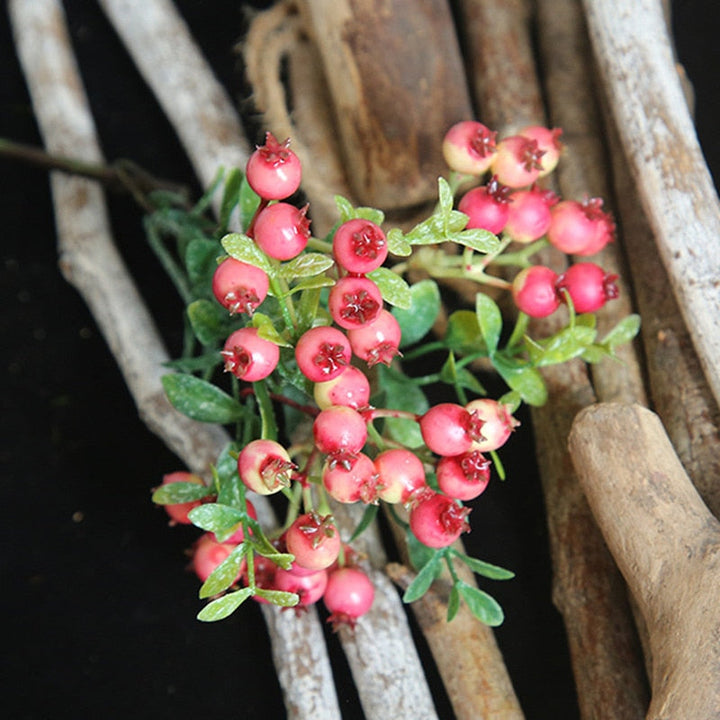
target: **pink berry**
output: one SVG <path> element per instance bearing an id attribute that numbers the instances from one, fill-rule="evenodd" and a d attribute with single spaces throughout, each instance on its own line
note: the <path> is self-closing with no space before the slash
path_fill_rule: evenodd
<path id="1" fill-rule="evenodd" d="M 363 417 L 358 411 L 346 406 L 333 406 L 320 412 L 316 417 L 313 423 L 313 433 L 315 445 L 320 452 L 330 455 L 332 461 L 346 463 L 360 452 L 364 446 L 367 439 L 367 425 Z"/>
<path id="2" fill-rule="evenodd" d="M 332 498 L 341 503 L 353 503 L 361 501 L 367 504 L 377 503 L 378 493 L 379 477 L 373 462 L 365 453 L 359 453 L 348 462 L 347 466 L 330 460 L 326 462 L 322 472 L 322 482 L 327 492 Z"/>
<path id="3" fill-rule="evenodd" d="M 489 168 L 495 153 L 497 133 L 476 121 L 462 121 L 452 126 L 445 135 L 442 146 L 442 151 L 446 162 L 451 169 L 459 173 L 479 176 L 485 173 Z"/>
<path id="4" fill-rule="evenodd" d="M 401 338 L 401 329 L 395 317 L 389 311 L 382 309 L 375 321 L 359 328 L 348 330 L 348 337 L 354 354 L 361 359 L 366 361 L 370 368 L 379 362 L 389 366 L 394 358 L 400 354 L 399 349 Z"/>
<path id="5" fill-rule="evenodd" d="M 336 630 L 340 624 L 346 624 L 353 627 L 357 620 L 371 609 L 374 598 L 374 586 L 366 574 L 357 568 L 347 566 L 332 571 L 329 575 L 323 601 L 330 614 L 328 620 Z"/>
<path id="6" fill-rule="evenodd" d="M 512 293 L 514 301 L 519 310 L 534 318 L 541 318 L 551 315 L 560 305 L 560 299 L 555 284 L 558 276 L 553 270 L 544 266 L 536 265 L 521 270 L 514 278 L 512 284 Z"/>
<path id="7" fill-rule="evenodd" d="M 417 539 L 426 546 L 433 548 L 440 548 L 448 546 L 457 540 L 463 532 L 468 532 L 470 528 L 466 518 L 471 508 L 464 507 L 448 496 L 431 491 L 427 491 L 413 505 L 409 514 L 409 522 L 411 530 Z"/>
<path id="8" fill-rule="evenodd" d="M 262 251 L 269 256 L 282 261 L 294 258 L 304 250 L 310 236 L 310 222 L 306 216 L 308 205 L 300 209 L 288 203 L 280 202 L 269 205 L 258 214 L 254 225 L 253 238 Z"/>
<path id="9" fill-rule="evenodd" d="M 235 331 L 228 338 L 221 353 L 224 360 L 226 371 L 247 382 L 254 382 L 264 379 L 273 372 L 279 362 L 279 347 L 274 343 L 260 337 L 257 328 L 251 327 L 246 327 Z"/>
<path id="10" fill-rule="evenodd" d="M 218 302 L 232 314 L 245 313 L 251 315 L 267 296 L 269 281 L 267 274 L 260 268 L 229 257 L 223 260 L 217 267 L 214 273 L 212 283 L 212 291 Z"/>
<path id="11" fill-rule="evenodd" d="M 499 234 L 504 228 L 510 214 L 509 197 L 510 188 L 501 185 L 494 175 L 487 185 L 471 189 L 462 197 L 458 205 L 458 210 L 468 215 L 469 219 L 467 227 L 485 229 L 494 234 Z"/>
<path id="12" fill-rule="evenodd" d="M 507 222 L 505 226 L 505 233 L 514 241 L 526 244 L 538 239 L 546 234 L 551 224 L 551 206 L 558 200 L 553 192 L 539 189 L 533 186 L 530 190 L 515 190 L 509 198 L 509 210 Z"/>
<path id="13" fill-rule="evenodd" d="M 338 264 L 348 272 L 359 274 L 366 274 L 380 267 L 386 259 L 388 252 L 386 237 L 381 228 L 371 221 L 359 218 L 354 218 L 340 225 L 333 236 L 333 253 Z"/>
<path id="14" fill-rule="evenodd" d="M 230 543 L 219 543 L 211 533 L 204 533 L 195 544 L 193 549 L 192 568 L 201 581 L 205 582 L 212 573 L 230 554 L 235 549 L 235 545 Z M 242 566 L 234 582 L 239 582 L 243 571 Z"/>
<path id="15" fill-rule="evenodd" d="M 292 572 L 278 568 L 275 572 L 273 587 L 278 590 L 295 593 L 299 596 L 299 601 L 298 605 L 306 607 L 315 603 L 323 597 L 328 583 L 328 574 L 326 570 L 322 570 L 315 572 L 309 572 L 304 575 L 293 574 Z"/>
<path id="16" fill-rule="evenodd" d="M 520 131 L 520 135 L 536 141 L 540 149 L 543 153 L 541 161 L 542 167 L 539 177 L 544 177 L 551 173 L 557 165 L 563 148 L 563 143 L 559 140 L 562 134 L 562 130 L 558 128 L 551 129 L 541 126 L 529 126 Z"/>
<path id="17" fill-rule="evenodd" d="M 358 368 L 349 364 L 339 375 L 331 380 L 315 383 L 313 391 L 315 401 L 320 409 L 325 409 L 334 405 L 342 405 L 358 409 L 368 407 L 371 389 L 367 376 Z"/>
<path id="18" fill-rule="evenodd" d="M 458 455 L 468 451 L 474 442 L 481 437 L 481 424 L 474 423 L 472 416 L 465 408 L 454 403 L 441 403 L 429 409 L 420 419 L 420 429 L 426 445 L 433 452 L 443 456 L 449 456 Z"/>
<path id="19" fill-rule="evenodd" d="M 239 453 L 237 462 L 238 474 L 242 482 L 251 490 L 262 495 L 268 495 L 273 494 L 289 486 L 295 466 L 285 448 L 277 442 L 269 439 L 256 439 L 247 444 Z"/>
<path id="20" fill-rule="evenodd" d="M 594 254 L 614 239 L 615 225 L 611 215 L 602 210 L 603 201 L 599 198 L 592 198 L 581 202 L 570 200 L 566 200 L 559 203 L 552 209 L 552 220 L 548 233 L 548 239 L 553 246 L 565 253 L 584 256 Z"/>
<path id="21" fill-rule="evenodd" d="M 598 265 L 588 262 L 582 262 L 571 266 L 559 276 L 556 283 L 558 291 L 566 290 L 572 300 L 575 311 L 579 313 L 594 312 L 600 309 L 607 301 L 618 297 L 619 291 L 615 282 L 619 276 L 612 274 L 608 274 Z"/>
<path id="22" fill-rule="evenodd" d="M 482 398 L 471 401 L 465 406 L 472 417 L 481 422 L 481 438 L 473 443 L 473 449 L 485 452 L 495 450 L 504 445 L 519 422 L 511 414 L 509 406 L 489 398 Z"/>
<path id="23" fill-rule="evenodd" d="M 378 287 L 373 281 L 365 277 L 347 276 L 338 280 L 330 291 L 328 299 L 328 308 L 335 322 L 344 329 L 355 329 L 366 325 L 377 319 L 382 308 L 383 303 L 382 296 Z"/>
<path id="24" fill-rule="evenodd" d="M 449 457 L 442 457 L 437 464 L 436 471 L 438 486 L 442 492 L 452 498 L 465 501 L 474 499 L 484 492 L 489 482 L 490 476 L 490 461 L 486 459 L 479 450 L 472 450 L 460 455 Z"/>
<path id="25" fill-rule="evenodd" d="M 340 551 L 341 543 L 339 532 L 333 521 L 331 516 L 321 516 L 315 511 L 298 516 L 286 532 L 286 543 L 287 551 L 295 556 L 295 563 L 303 568 L 320 571 L 329 567 L 336 561 Z"/>
<path id="26" fill-rule="evenodd" d="M 289 149 L 290 139 L 285 140 L 281 145 L 272 134 L 267 132 L 264 146 L 257 147 L 248 160 L 246 167 L 246 177 L 249 185 L 260 197 L 266 200 L 280 200 L 288 197 L 294 193 L 299 187 L 301 179 L 301 164 L 296 154 Z"/>
<path id="27" fill-rule="evenodd" d="M 168 504 L 163 506 L 165 510 L 170 518 L 170 525 L 183 524 L 193 524 L 188 517 L 188 513 L 196 507 L 204 503 L 201 499 L 184 503 Z M 179 482 L 187 482 L 200 485 L 204 484 L 202 478 L 194 474 L 184 471 L 177 471 L 163 476 L 162 484 L 164 485 Z"/>
<path id="28" fill-rule="evenodd" d="M 348 337 L 338 329 L 326 326 L 312 328 L 304 333 L 298 341 L 295 350 L 295 356 L 299 369 L 312 382 L 319 382 L 331 380 L 341 374 L 350 361 L 352 353 Z"/>
<path id="29" fill-rule="evenodd" d="M 236 545 L 244 541 L 245 535 L 242 527 L 242 523 L 238 523 L 236 528 L 232 535 L 228 536 L 223 542 L 227 544 Z M 247 510 L 247 514 L 252 518 L 256 520 L 257 518 L 257 512 L 250 500 L 246 500 Z M 213 533 L 213 537 L 217 540 L 217 536 Z"/>
<path id="30" fill-rule="evenodd" d="M 414 494 L 422 488 L 427 487 L 424 466 L 420 459 L 411 451 L 403 448 L 395 448 L 381 452 L 375 457 L 374 464 L 379 481 L 379 496 L 383 501 L 393 504 L 409 502 Z"/>
<path id="31" fill-rule="evenodd" d="M 529 186 L 537 180 L 542 169 L 541 159 L 544 153 L 539 147 L 537 141 L 518 135 L 504 138 L 497 146 L 497 151 L 492 161 L 491 170 L 501 184 L 514 188 L 519 188 Z"/>

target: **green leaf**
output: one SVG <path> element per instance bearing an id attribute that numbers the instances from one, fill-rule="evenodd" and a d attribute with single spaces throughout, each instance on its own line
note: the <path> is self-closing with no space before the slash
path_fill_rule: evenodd
<path id="1" fill-rule="evenodd" d="M 416 570 L 418 570 L 426 565 L 438 552 L 437 550 L 430 548 L 419 541 L 410 530 L 408 526 L 405 532 L 408 553 L 411 565 Z"/>
<path id="2" fill-rule="evenodd" d="M 378 380 L 380 389 L 385 392 L 385 406 L 399 410 L 420 414 L 426 412 L 429 406 L 426 396 L 419 387 L 410 380 L 406 380 L 383 367 L 378 367 Z M 391 438 L 409 448 L 422 446 L 423 441 L 418 423 L 411 419 L 399 418 L 386 418 L 384 422 L 388 433 Z"/>
<path id="3" fill-rule="evenodd" d="M 478 252 L 485 254 L 493 252 L 497 249 L 499 242 L 498 238 L 492 233 L 486 230 L 478 228 L 470 228 L 454 234 L 451 236 L 451 240 L 461 245 L 469 247 Z"/>
<path id="4" fill-rule="evenodd" d="M 447 348 L 460 355 L 466 355 L 486 351 L 486 346 L 482 339 L 477 313 L 470 310 L 463 309 L 454 312 L 449 316 L 444 341 Z"/>
<path id="5" fill-rule="evenodd" d="M 233 507 L 216 502 L 216 503 L 203 504 L 191 510 L 188 516 L 194 525 L 208 532 L 221 533 L 226 530 L 237 525 L 244 518 L 245 514 Z"/>
<path id="6" fill-rule="evenodd" d="M 233 168 L 226 177 L 221 205 L 219 220 L 219 224 L 221 228 L 227 228 L 233 209 L 239 204 L 241 186 L 244 179 L 244 175 L 238 168 Z"/>
<path id="7" fill-rule="evenodd" d="M 411 303 L 409 309 L 395 307 L 392 311 L 401 328 L 402 336 L 400 348 L 405 348 L 421 340 L 431 329 L 440 311 L 440 294 L 436 281 L 429 279 L 424 279 L 410 286 Z"/>
<path id="8" fill-rule="evenodd" d="M 453 208 L 454 200 L 453 194 L 448 182 L 442 177 L 438 177 L 438 205 L 440 213 L 444 215 L 449 215 Z"/>
<path id="9" fill-rule="evenodd" d="M 244 544 L 239 544 L 221 564 L 217 566 L 202 585 L 199 591 L 199 597 L 203 599 L 217 595 L 226 590 L 235 583 L 238 578 L 242 564 L 243 559 L 246 553 L 246 548 Z"/>
<path id="10" fill-rule="evenodd" d="M 163 363 L 164 367 L 184 373 L 192 374 L 197 372 L 208 373 L 221 362 L 222 358 L 216 350 L 195 357 L 181 358 Z"/>
<path id="11" fill-rule="evenodd" d="M 240 227 L 245 231 L 250 224 L 260 203 L 260 198 L 250 186 L 245 176 L 243 176 L 240 189 L 239 200 Z"/>
<path id="12" fill-rule="evenodd" d="M 217 258 L 221 253 L 221 249 L 217 241 L 204 238 L 194 238 L 188 244 L 185 253 L 185 263 L 189 279 L 192 285 L 199 290 L 205 284 L 206 290 L 210 290 L 212 274 L 217 266 Z"/>
<path id="13" fill-rule="evenodd" d="M 380 267 L 367 275 L 379 286 L 383 299 L 389 304 L 400 308 L 407 309 L 411 307 L 412 297 L 410 287 L 402 277 L 388 268 Z"/>
<path id="14" fill-rule="evenodd" d="M 615 358 L 613 351 L 600 344 L 592 344 L 583 350 L 580 356 L 585 363 L 597 363 L 606 358 Z"/>
<path id="15" fill-rule="evenodd" d="M 281 265 L 280 276 L 291 281 L 297 278 L 306 278 L 319 275 L 334 265 L 334 260 L 330 256 L 320 253 L 304 253 Z"/>
<path id="16" fill-rule="evenodd" d="M 226 618 L 231 614 L 246 600 L 254 593 L 251 588 L 246 587 L 234 592 L 225 595 L 207 604 L 197 615 L 197 619 L 206 622 L 214 622 Z"/>
<path id="17" fill-rule="evenodd" d="M 292 344 L 283 338 L 278 332 L 272 320 L 266 315 L 255 311 L 251 323 L 253 327 L 257 328 L 259 337 L 280 346 L 287 347 L 292 347 Z"/>
<path id="18" fill-rule="evenodd" d="M 187 305 L 187 315 L 194 333 L 198 340 L 206 347 L 213 347 L 217 345 L 218 341 L 223 340 L 238 326 L 237 322 L 233 323 L 226 310 L 216 302 L 205 299 L 199 299 Z"/>
<path id="19" fill-rule="evenodd" d="M 255 590 L 255 595 L 262 598 L 275 605 L 282 607 L 293 607 L 297 605 L 299 601 L 299 596 L 295 593 L 283 591 L 266 589 L 257 587 Z"/>
<path id="20" fill-rule="evenodd" d="M 366 507 L 362 517 L 352 534 L 348 542 L 352 543 L 358 537 L 372 524 L 376 517 L 380 506 L 376 504 L 368 504 Z"/>
<path id="21" fill-rule="evenodd" d="M 152 498 L 152 502 L 161 505 L 168 505 L 191 502 L 205 498 L 214 494 L 214 490 L 204 485 L 196 483 L 181 481 L 163 484 L 153 492 Z"/>
<path id="22" fill-rule="evenodd" d="M 240 233 L 230 233 L 222 238 L 221 243 L 226 252 L 232 257 L 240 261 L 256 266 L 260 268 L 270 275 L 274 271 L 267 257 L 258 247 L 252 238 Z"/>
<path id="23" fill-rule="evenodd" d="M 529 356 L 534 365 L 538 367 L 564 363 L 580 355 L 589 346 L 595 341 L 596 331 L 592 328 L 577 325 L 562 330 L 550 338 L 542 342 L 541 349 L 533 345 L 528 345 Z"/>
<path id="24" fill-rule="evenodd" d="M 488 594 L 481 590 L 465 583 L 459 580 L 456 584 L 460 593 L 467 604 L 473 615 L 486 625 L 494 627 L 501 625 L 504 619 L 504 614 L 502 609 L 498 602 Z"/>
<path id="25" fill-rule="evenodd" d="M 625 317 L 616 324 L 602 339 L 601 343 L 611 349 L 617 346 L 629 342 L 634 339 L 640 330 L 641 322 L 640 316 L 636 314 L 632 314 Z"/>
<path id="26" fill-rule="evenodd" d="M 289 570 L 294 562 L 294 555 L 287 553 L 278 553 L 277 551 L 273 553 L 263 552 L 265 553 L 259 553 L 284 570 Z"/>
<path id="27" fill-rule="evenodd" d="M 402 231 L 398 228 L 393 228 L 387 233 L 386 237 L 389 253 L 398 257 L 408 257 L 412 252 L 412 247 L 405 237 Z"/>
<path id="28" fill-rule="evenodd" d="M 339 212 L 341 224 L 356 217 L 353 204 L 346 198 L 340 195 L 334 195 L 334 201 Z"/>
<path id="29" fill-rule="evenodd" d="M 511 389 L 519 393 L 523 401 L 532 406 L 541 406 L 547 401 L 548 393 L 543 378 L 538 370 L 528 365 L 518 365 L 507 361 L 498 354 L 493 357 L 493 364 L 503 379 Z"/>
<path id="30" fill-rule="evenodd" d="M 447 615 L 446 619 L 448 623 L 455 617 L 459 609 L 460 601 L 460 595 L 457 587 L 453 585 L 450 591 L 447 608 Z"/>
<path id="31" fill-rule="evenodd" d="M 245 508 L 244 497 L 245 487 L 238 477 L 237 464 L 238 448 L 234 442 L 229 442 L 223 449 L 217 459 L 214 471 L 214 476 L 217 484 L 218 492 L 217 502 L 234 508 L 243 512 Z"/>
<path id="32" fill-rule="evenodd" d="M 451 550 L 452 554 L 460 560 L 476 573 L 490 579 L 499 580 L 511 579 L 516 576 L 513 572 L 503 568 L 469 556 L 455 550 Z"/>
<path id="33" fill-rule="evenodd" d="M 403 602 L 408 603 L 413 602 L 423 596 L 436 578 L 441 565 L 442 553 L 437 551 L 433 556 L 420 570 L 403 595 Z"/>
<path id="34" fill-rule="evenodd" d="M 236 400 L 211 383 L 188 374 L 170 374 L 162 376 L 162 384 L 169 401 L 180 412 L 197 421 L 221 424 L 227 424 L 238 420 L 243 414 L 243 408 Z"/>
<path id="35" fill-rule="evenodd" d="M 501 312 L 498 306 L 489 296 L 484 293 L 478 293 L 476 297 L 476 315 L 480 331 L 491 358 L 496 350 L 499 342 L 503 324 Z"/>
<path id="36" fill-rule="evenodd" d="M 459 387 L 470 390 L 479 395 L 486 395 L 486 390 L 474 375 L 467 368 L 458 366 L 454 359 L 452 352 L 441 369 L 440 374 L 440 379 L 444 382 Z"/>

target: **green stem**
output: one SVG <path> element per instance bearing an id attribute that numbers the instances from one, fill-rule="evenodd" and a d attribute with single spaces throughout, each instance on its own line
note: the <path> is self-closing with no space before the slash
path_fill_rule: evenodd
<path id="1" fill-rule="evenodd" d="M 189 304 L 194 298 L 188 280 L 184 271 L 180 265 L 168 250 L 164 243 L 151 218 L 147 218 L 144 223 L 148 241 L 152 249 L 165 271 L 168 275 L 185 305 Z"/>
<path id="2" fill-rule="evenodd" d="M 261 380 L 253 383 L 254 393 L 259 405 L 261 420 L 261 437 L 264 439 L 277 440 L 278 429 L 271 398 L 265 382 Z"/>
<path id="3" fill-rule="evenodd" d="M 497 265 L 516 266 L 523 268 L 527 267 L 531 264 L 529 259 L 531 256 L 549 245 L 549 241 L 544 237 L 532 243 L 515 252 L 501 255 L 493 259 L 493 264 Z"/>
<path id="4" fill-rule="evenodd" d="M 312 236 L 308 239 L 307 248 L 332 256 L 333 248 L 332 243 Z"/>
<path id="5" fill-rule="evenodd" d="M 404 361 L 412 360 L 434 351 L 446 349 L 445 343 L 439 340 L 437 341 L 429 342 L 409 352 L 403 354 Z"/>
<path id="6" fill-rule="evenodd" d="M 526 313 L 519 312 L 512 332 L 507 344 L 507 350 L 513 349 L 521 343 L 529 325 L 530 318 Z"/>

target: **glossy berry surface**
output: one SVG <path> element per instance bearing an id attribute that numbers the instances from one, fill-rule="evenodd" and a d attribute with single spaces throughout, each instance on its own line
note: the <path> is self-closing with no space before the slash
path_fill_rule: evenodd
<path id="1" fill-rule="evenodd" d="M 246 166 L 246 179 L 251 188 L 262 198 L 266 200 L 279 200 L 287 198 L 297 191 L 300 185 L 302 173 L 301 164 L 297 156 L 289 147 L 289 139 L 280 144 L 272 134 L 267 132 L 264 145 L 257 148 L 251 155 Z"/>
<path id="2" fill-rule="evenodd" d="M 551 213 L 551 207 L 557 199 L 553 192 L 532 188 L 528 190 L 517 190 L 510 195 L 508 206 L 509 210 L 504 232 L 513 240 L 525 244 L 532 242 L 544 236 L 550 227 L 552 218 Z"/>
<path id="3" fill-rule="evenodd" d="M 370 383 L 366 375 L 358 368 L 349 364 L 338 376 L 330 380 L 314 384 L 313 393 L 315 401 L 320 409 L 325 409 L 334 405 L 343 405 L 356 409 L 368 407 L 371 392 Z"/>
<path id="4" fill-rule="evenodd" d="M 347 276 L 338 280 L 330 291 L 328 299 L 328 308 L 334 321 L 341 327 L 345 329 L 356 329 L 373 322 L 377 319 L 382 309 L 383 301 L 379 288 L 373 281 L 365 277 Z"/>
<path id="5" fill-rule="evenodd" d="M 490 461 L 485 458 L 479 450 L 472 450 L 460 455 L 449 457 L 442 457 L 436 465 L 436 474 L 438 486 L 445 495 L 463 501 L 471 500 L 483 493 L 489 483 L 490 475 Z"/>
<path id="6" fill-rule="evenodd" d="M 295 356 L 299 369 L 311 382 L 321 382 L 330 380 L 340 375 L 349 363 L 352 353 L 348 337 L 341 331 L 336 328 L 325 326 L 312 328 L 304 333 L 297 342 L 295 350 Z"/>
<path id="7" fill-rule="evenodd" d="M 254 225 L 253 238 L 262 251 L 272 258 L 283 261 L 294 258 L 304 250 L 307 245 L 310 234 L 310 222 L 306 216 L 308 205 L 301 209 L 287 203 L 280 202 L 269 205 L 258 214 Z"/>
<path id="8" fill-rule="evenodd" d="M 322 570 L 301 575 L 295 574 L 289 571 L 278 568 L 275 572 L 273 583 L 273 588 L 278 590 L 295 593 L 299 596 L 299 605 L 305 607 L 313 604 L 319 601 L 325 593 L 328 582 L 328 574 L 326 570 Z"/>
<path id="9" fill-rule="evenodd" d="M 295 563 L 303 568 L 318 571 L 328 568 L 337 560 L 341 546 L 341 541 L 339 532 L 333 521 L 331 516 L 322 516 L 313 511 L 299 516 L 291 525 L 287 531 L 285 536 L 287 551 L 295 556 Z"/>
<path id="10" fill-rule="evenodd" d="M 358 411 L 346 406 L 333 406 L 320 412 L 316 417 L 313 423 L 313 434 L 315 445 L 320 452 L 330 455 L 355 455 L 361 451 L 367 439 L 367 425 L 363 417 Z"/>
<path id="11" fill-rule="evenodd" d="M 445 135 L 442 146 L 443 155 L 448 167 L 456 172 L 471 175 L 483 175 L 489 168 L 495 153 L 497 133 L 488 129 L 485 125 L 476 121 L 462 121 L 452 126 Z"/>
<path id="12" fill-rule="evenodd" d="M 420 429 L 424 442 L 431 451 L 442 456 L 458 455 L 469 450 L 474 440 L 480 437 L 481 428 L 473 424 L 471 414 L 463 407 L 454 403 L 441 403 L 430 408 L 420 419 Z"/>
<path id="13" fill-rule="evenodd" d="M 509 195 L 510 189 L 498 183 L 497 178 L 493 177 L 487 185 L 471 189 L 463 195 L 458 204 L 458 210 L 468 215 L 469 219 L 467 227 L 485 229 L 494 234 L 498 234 L 502 232 L 510 214 Z"/>
<path id="14" fill-rule="evenodd" d="M 381 363 L 389 366 L 394 358 L 400 354 L 399 347 L 401 340 L 401 329 L 397 320 L 389 311 L 382 309 L 375 320 L 371 323 L 348 331 L 348 337 L 354 354 L 361 359 L 366 361 L 369 367 Z"/>
<path id="15" fill-rule="evenodd" d="M 354 625 L 358 618 L 364 615 L 371 609 L 374 599 L 374 587 L 372 582 L 364 572 L 357 568 L 351 567 L 342 567 L 330 572 L 323 599 L 324 604 L 330 614 L 328 621 L 335 627 L 342 624 Z"/>
<path id="16" fill-rule="evenodd" d="M 565 290 L 570 295 L 575 311 L 579 313 L 594 312 L 603 307 L 607 301 L 618 297 L 619 290 L 616 284 L 617 275 L 606 273 L 597 263 L 584 262 L 571 265 L 557 280 L 557 290 Z"/>
<path id="17" fill-rule="evenodd" d="M 223 358 L 226 371 L 247 382 L 255 382 L 263 379 L 270 375 L 276 367 L 279 360 L 279 347 L 274 343 L 260 337 L 257 328 L 251 327 L 246 327 L 233 332 L 228 338 L 221 353 Z"/>
<path id="18" fill-rule="evenodd" d="M 386 236 L 380 227 L 371 221 L 359 218 L 353 218 L 340 225 L 333 236 L 333 253 L 337 263 L 348 272 L 359 274 L 366 274 L 380 267 L 388 256 L 388 249 Z"/>
<path id="19" fill-rule="evenodd" d="M 379 486 L 379 496 L 383 501 L 393 504 L 399 503 L 406 504 L 416 492 L 422 488 L 426 487 L 426 476 L 423 464 L 416 454 L 404 448 L 392 448 L 379 453 L 374 460 L 374 465 L 378 476 Z"/>
<path id="20" fill-rule="evenodd" d="M 501 184 L 514 188 L 519 188 L 532 185 L 538 178 L 542 169 L 541 159 L 544 153 L 539 147 L 537 141 L 518 135 L 514 135 L 503 139 L 497 146 L 497 151 L 492 161 L 491 170 Z"/>
<path id="21" fill-rule="evenodd" d="M 602 210 L 602 200 L 598 198 L 592 198 L 581 202 L 569 200 L 562 201 L 552 209 L 552 220 L 548 233 L 548 239 L 553 246 L 565 253 L 583 256 L 591 255 L 600 251 L 606 244 L 614 239 L 615 225 L 611 215 Z"/>
<path id="22" fill-rule="evenodd" d="M 229 257 L 223 260 L 214 271 L 212 283 L 212 291 L 218 302 L 232 314 L 246 313 L 251 316 L 255 310 L 266 298 L 269 286 L 269 279 L 266 273 L 260 268 Z"/>
<path id="23" fill-rule="evenodd" d="M 469 525 L 467 519 L 470 509 L 462 506 L 448 496 L 430 491 L 426 493 L 412 506 L 409 516 L 410 528 L 417 539 L 426 546 L 433 548 L 439 548 L 448 546 L 457 540 L 463 532 L 469 531 Z"/>
<path id="24" fill-rule="evenodd" d="M 378 498 L 378 491 L 379 477 L 373 462 L 366 454 L 359 452 L 345 464 L 331 461 L 326 462 L 322 472 L 322 479 L 323 485 L 330 496 L 340 503 L 354 503 L 359 501 L 367 504 L 376 502 Z"/>
<path id="25" fill-rule="evenodd" d="M 239 477 L 248 489 L 262 495 L 269 495 L 280 491 L 285 487 L 289 486 L 295 466 L 285 448 L 276 441 L 268 439 L 256 439 L 245 445 L 238 455 L 237 465 Z"/>
<path id="26" fill-rule="evenodd" d="M 517 308 L 531 317 L 538 318 L 549 316 L 559 307 L 561 302 L 555 284 L 558 277 L 553 270 L 544 266 L 536 265 L 521 270 L 514 278 L 512 284 L 512 295 Z"/>

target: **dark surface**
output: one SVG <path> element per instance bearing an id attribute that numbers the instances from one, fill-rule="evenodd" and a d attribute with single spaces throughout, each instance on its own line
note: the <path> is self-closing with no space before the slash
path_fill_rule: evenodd
<path id="1" fill-rule="evenodd" d="M 53 219 L 47 179 L 43 171 L 1 160 L 2 254 L 2 429 L 0 449 L 2 468 L 2 613 L 4 633 L 0 696 L 8 706 L 7 718 L 209 717 L 221 713 L 246 720 L 283 718 L 284 713 L 262 617 L 252 602 L 222 624 L 196 622 L 198 581 L 186 570 L 184 551 L 196 536 L 192 528 L 168 529 L 164 513 L 151 505 L 148 495 L 163 474 L 182 466 L 143 426 L 112 357 L 83 302 L 58 273 Z M 475 511 L 470 541 L 474 554 L 516 570 L 517 580 L 488 587 L 503 605 L 508 619 L 497 635 L 527 718 L 577 718 L 561 621 L 550 603 L 550 574 L 541 496 L 532 456 L 531 430 L 527 416 L 503 455 L 510 480 L 492 485 Z M 66 2 L 70 28 L 106 157 L 130 157 L 155 173 L 192 184 L 192 172 L 174 135 L 99 9 L 92 2 Z M 697 93 L 697 127 L 712 170 L 720 173 L 720 140 L 714 131 L 720 112 L 713 70 L 720 66 L 717 42 L 718 17 L 713 2 L 676 2 L 675 17 L 678 50 Z M 180 306 L 143 240 L 140 214 L 130 200 L 113 196 L 109 204 L 117 241 L 171 346 L 177 345 Z M 223 82 L 237 99 L 244 95 L 237 59 L 231 49 L 243 25 L 241 2 L 178 2 Z M 3 8 L 0 20 L 0 136 L 35 144 L 40 142 Z M 336 658 L 344 718 L 362 717 L 341 658 Z M 442 719 L 453 716 L 441 693 L 437 702 Z"/>

